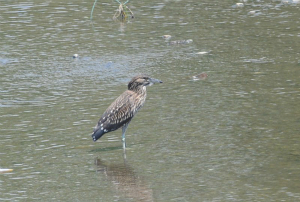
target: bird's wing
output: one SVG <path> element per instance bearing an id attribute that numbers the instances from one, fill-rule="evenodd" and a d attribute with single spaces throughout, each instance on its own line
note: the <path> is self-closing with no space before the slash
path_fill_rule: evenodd
<path id="1" fill-rule="evenodd" d="M 94 131 L 96 131 L 100 129 L 104 131 L 105 133 L 111 131 L 116 130 L 121 127 L 126 123 L 130 122 L 130 121 L 134 115 L 135 110 L 134 109 L 134 104 L 133 97 L 132 99 L 133 93 L 130 91 L 126 91 L 122 94 L 109 106 L 100 119 Z"/>

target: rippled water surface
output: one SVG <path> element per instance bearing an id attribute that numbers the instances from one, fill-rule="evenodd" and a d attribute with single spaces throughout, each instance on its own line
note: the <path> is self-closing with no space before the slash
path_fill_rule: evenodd
<path id="1" fill-rule="evenodd" d="M 296 0 L 253 0 L 243 1 L 223 0 L 131 1 L 127 4 L 136 17 L 125 23 L 118 22 L 111 19 L 119 5 L 114 1 L 99 1 L 96 5 L 91 23 L 90 17 L 93 1 L 31 0 L 0 1 L 0 201 L 300 201 L 300 54 L 300 3 Z M 165 82 L 148 88 L 148 96 L 146 104 L 129 125 L 126 136 L 127 150 L 123 153 L 120 130 L 107 134 L 94 144 L 90 136 L 94 126 L 103 112 L 114 99 L 125 90 L 130 79 L 141 72 Z M 162 35 L 172 35 L 171 39 L 164 39 Z M 78 58 L 72 59 L 73 54 L 79 54 Z M 191 38 L 192 43 L 184 43 Z"/>

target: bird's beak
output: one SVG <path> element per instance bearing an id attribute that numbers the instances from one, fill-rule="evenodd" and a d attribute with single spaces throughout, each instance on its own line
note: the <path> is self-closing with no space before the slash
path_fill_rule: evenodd
<path id="1" fill-rule="evenodd" d="M 151 84 L 150 85 L 157 83 L 164 83 L 162 81 L 157 79 L 151 78 L 150 80 Z"/>

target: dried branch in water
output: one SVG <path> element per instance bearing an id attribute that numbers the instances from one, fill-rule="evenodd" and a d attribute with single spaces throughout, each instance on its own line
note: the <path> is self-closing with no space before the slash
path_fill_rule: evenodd
<path id="1" fill-rule="evenodd" d="M 129 12 L 130 16 L 130 18 L 134 18 L 134 16 L 133 12 L 125 5 L 130 1 L 128 0 L 124 3 L 122 3 L 118 0 L 115 1 L 118 3 L 119 3 L 119 8 L 113 17 L 114 21 L 115 20 L 119 19 L 120 21 L 125 22 L 127 18 L 128 14 L 127 16 L 128 11 Z M 91 11 L 90 20 L 92 20 L 93 13 L 95 6 L 97 2 L 97 0 L 95 0 Z M 124 9 L 125 8 L 128 10 L 127 14 Z"/>
<path id="2" fill-rule="evenodd" d="M 118 19 L 123 22 L 126 21 L 127 17 L 127 15 L 126 10 L 125 12 L 123 6 L 127 9 L 128 9 L 129 12 L 131 16 L 131 18 L 134 18 L 134 15 L 132 11 L 124 4 L 120 4 L 118 9 L 114 16 L 113 17 L 114 20 L 117 20 Z"/>

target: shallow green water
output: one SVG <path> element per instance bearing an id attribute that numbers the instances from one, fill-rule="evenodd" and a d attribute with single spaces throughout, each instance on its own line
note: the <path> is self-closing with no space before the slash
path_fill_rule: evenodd
<path id="1" fill-rule="evenodd" d="M 98 3 L 94 11 L 93 24 L 89 19 L 93 1 L 0 1 L 0 168 L 11 168 L 14 172 L 0 173 L 0 201 L 79 201 L 300 201 L 300 140 L 299 136 L 300 114 L 300 28 L 300 4 L 295 1 L 247 1 L 243 8 L 237 8 L 234 1 L 190 1 L 130 1 L 129 5 L 136 18 L 124 24 L 111 20 L 118 6 L 114 1 Z M 124 91 L 130 78 L 142 72 L 165 82 L 149 87 L 147 102 L 128 127 L 126 138 L 128 148 L 124 159 L 120 130 L 105 135 L 95 144 L 90 137 L 92 130 L 102 113 L 115 98 Z M 172 35 L 171 41 L 192 39 L 193 43 L 170 45 L 161 37 L 167 34 Z M 209 76 L 203 80 L 193 80 L 193 76 L 203 72 Z M 71 58 L 76 52 L 80 58 Z"/>

